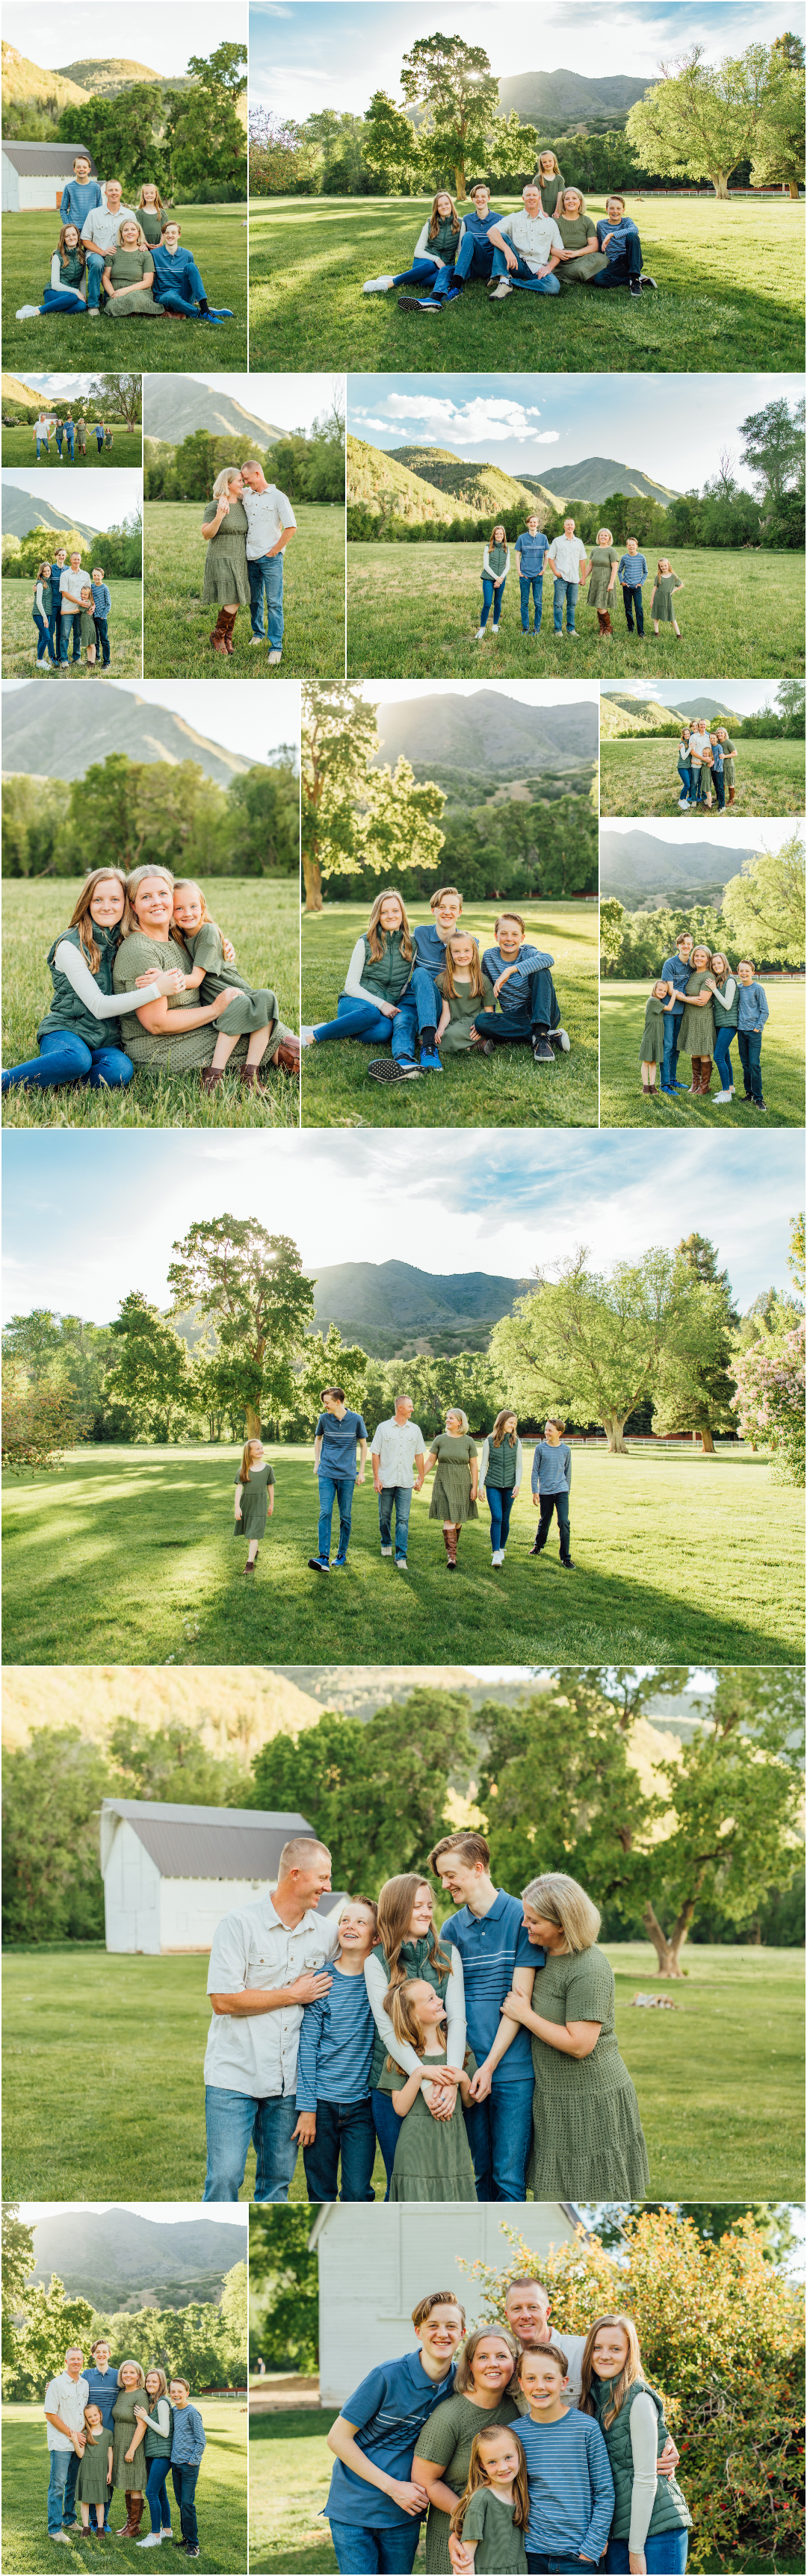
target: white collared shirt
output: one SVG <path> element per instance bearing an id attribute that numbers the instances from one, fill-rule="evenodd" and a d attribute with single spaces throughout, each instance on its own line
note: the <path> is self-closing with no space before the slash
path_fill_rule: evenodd
<path id="1" fill-rule="evenodd" d="M 497 228 L 524 260 L 531 270 L 536 271 L 548 262 L 552 250 L 562 252 L 564 247 L 562 237 L 554 219 L 543 213 L 536 217 L 532 216 L 523 208 L 518 208 L 498 223 Z"/>
<path id="2" fill-rule="evenodd" d="M 253 1905 L 234 1909 L 219 1923 L 211 1947 L 207 1993 L 232 1994 L 250 1988 L 279 1989 L 293 1982 L 304 1973 L 319 1972 L 334 1957 L 339 1941 L 338 1925 L 308 1909 L 298 1925 L 291 1929 L 281 1922 L 269 1895 Z M 263 2098 L 295 2094 L 298 2046 L 303 2006 L 291 2002 L 260 2014 L 243 2016 L 212 2015 L 203 2069 L 206 2085 Z"/>
<path id="3" fill-rule="evenodd" d="M 71 606 L 78 610 L 81 603 L 81 591 L 87 584 L 87 575 L 80 567 L 74 572 L 69 565 L 61 572 L 59 585 L 63 608 L 70 610 Z"/>
<path id="4" fill-rule="evenodd" d="M 248 531 L 246 550 L 247 560 L 257 560 L 270 553 L 284 529 L 298 525 L 288 499 L 277 487 L 269 485 L 264 492 L 253 492 L 245 486 L 241 498 L 248 520 Z"/>
<path id="5" fill-rule="evenodd" d="M 45 2392 L 44 2405 L 46 2413 L 57 2413 L 76 2432 L 83 2430 L 84 2409 L 89 2402 L 89 2388 L 87 2379 L 82 2375 L 74 2382 L 64 2370 L 49 2381 Z M 62 2452 L 73 2451 L 73 2443 L 51 2423 L 47 2422 L 48 2449 Z"/>
<path id="6" fill-rule="evenodd" d="M 550 556 L 556 567 L 558 577 L 566 581 L 579 582 L 581 564 L 586 558 L 586 548 L 583 542 L 575 536 L 569 539 L 562 535 L 550 543 Z"/>
<path id="7" fill-rule="evenodd" d="M 118 234 L 123 221 L 135 221 L 139 225 L 139 218 L 134 210 L 122 204 L 116 213 L 112 213 L 105 203 L 100 207 L 90 209 L 81 230 L 81 240 L 93 249 L 106 252 L 118 247 Z"/>
<path id="8" fill-rule="evenodd" d="M 414 1465 L 416 1457 L 425 1454 L 424 1438 L 419 1426 L 411 1419 L 399 1425 L 394 1416 L 378 1425 L 371 1444 L 373 1457 L 379 1456 L 379 1469 L 382 1486 L 412 1486 L 414 1478 Z"/>

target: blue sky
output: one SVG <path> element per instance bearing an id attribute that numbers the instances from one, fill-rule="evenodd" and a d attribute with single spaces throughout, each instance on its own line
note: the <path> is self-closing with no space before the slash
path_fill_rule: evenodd
<path id="1" fill-rule="evenodd" d="M 299 120 L 324 107 L 363 113 L 376 87 L 398 98 L 401 60 L 416 39 L 434 33 L 435 24 L 485 48 L 499 79 L 524 71 L 574 69 L 596 79 L 622 73 L 651 82 L 657 75 L 660 59 L 681 54 L 694 40 L 703 43 L 708 59 L 741 52 L 750 42 L 771 42 L 782 29 L 782 11 L 750 0 L 697 7 L 688 0 L 667 0 L 667 4 L 638 6 L 631 0 L 609 7 L 576 0 L 573 12 L 562 6 L 509 5 L 509 0 L 497 0 L 497 7 L 469 5 L 441 12 L 428 5 L 399 5 L 399 0 L 295 0 L 250 0 L 250 97 Z M 803 33 L 804 11 L 788 10 L 787 25 Z"/>
<path id="2" fill-rule="evenodd" d="M 65 467 L 36 468 L 33 459 L 30 470 L 2 470 L 2 484 L 15 486 L 31 498 L 60 511 L 65 516 L 74 510 L 80 523 L 99 530 L 120 525 L 142 504 L 142 478 L 139 471 L 124 468 L 112 476 L 82 476 L 80 486 L 70 479 Z"/>
<path id="3" fill-rule="evenodd" d="M 21 6 L 19 0 L 8 0 L 4 15 L 4 38 L 28 59 L 42 66 L 56 69 L 84 59 L 105 59 L 124 50 L 132 58 L 165 79 L 186 73 L 189 54 L 208 55 L 224 40 L 247 43 L 247 0 L 229 0 L 226 7 L 218 0 L 182 0 L 169 10 L 158 0 L 138 0 L 137 10 L 128 13 L 123 25 L 120 10 L 112 13 L 97 0 L 71 0 L 67 11 L 58 0 L 39 0 L 39 5 Z"/>
<path id="4" fill-rule="evenodd" d="M 193 1220 L 224 1213 L 257 1216 L 269 1231 L 290 1233 L 308 1270 L 363 1258 L 404 1260 L 437 1275 L 473 1269 L 519 1277 L 584 1242 L 597 1266 L 608 1269 L 618 1257 L 637 1258 L 652 1243 L 672 1244 L 694 1225 L 713 1236 L 743 1307 L 767 1284 L 788 1285 L 786 1259 L 790 1219 L 803 1203 L 803 1137 L 779 1133 L 625 1137 L 579 1131 L 399 1136 L 320 1133 L 285 1136 L 207 1131 L 73 1132 L 6 1133 L 3 1176 L 5 1223 L 4 1315 L 39 1305 L 107 1322 L 133 1287 L 165 1307 L 172 1246 Z"/>
<path id="5" fill-rule="evenodd" d="M 594 375 L 381 375 L 348 377 L 348 428 L 355 436 L 385 450 L 423 443 L 449 450 L 464 461 L 493 462 L 515 475 L 571 465 L 595 455 L 632 467 L 674 491 L 699 486 L 717 469 L 722 449 L 731 448 L 739 471 L 740 423 L 768 401 L 786 395 L 791 402 L 801 398 L 801 379 L 764 375 L 598 377 Z"/>
<path id="6" fill-rule="evenodd" d="M 726 678 L 719 681 L 704 681 L 693 678 L 679 683 L 659 683 L 652 677 L 644 681 L 623 681 L 619 686 L 619 694 L 636 696 L 637 700 L 652 699 L 675 709 L 699 696 L 707 695 L 711 700 L 724 704 L 739 716 L 758 713 L 767 705 L 776 707 L 777 681 L 740 681 Z M 603 690 L 604 697 L 615 693 Z"/>

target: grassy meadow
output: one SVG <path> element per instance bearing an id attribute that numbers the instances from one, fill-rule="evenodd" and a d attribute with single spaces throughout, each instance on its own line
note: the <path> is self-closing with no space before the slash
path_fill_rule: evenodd
<path id="1" fill-rule="evenodd" d="M 200 2200 L 205 2166 L 203 2058 L 209 2019 L 206 1955 L 112 1954 L 99 1945 L 5 1952 L 5 2192 L 7 2198 L 43 2198 L 55 2168 L 65 2199 L 80 2199 L 86 2191 L 86 2137 L 92 2125 L 94 2197 Z M 663 2199 L 803 2198 L 801 2103 L 803 1958 L 798 1950 L 696 1946 L 684 1951 L 685 1980 L 675 1986 L 673 2020 L 633 2010 L 632 1996 L 657 1982 L 655 1956 L 648 1943 L 605 1944 L 617 1981 L 617 2041 L 635 2084 L 648 2146 L 652 2190 Z M 102 2005 L 96 2052 L 86 2052 L 86 2014 L 95 1993 Z M 289 2197 L 307 2198 L 301 2152 Z M 254 2151 L 251 2146 L 241 2198 L 254 2189 Z M 383 2163 L 376 2155 L 375 2197 L 384 2198 Z M 132 2029 L 137 2031 L 137 2087 L 131 2080 Z M 77 2062 L 81 2065 L 80 2099 L 74 2086 Z"/>
<path id="2" fill-rule="evenodd" d="M 714 1102 L 721 1083 L 713 1071 L 711 1096 L 691 1098 L 687 1092 L 660 1094 L 654 1102 L 641 1096 L 640 1049 L 651 976 L 639 981 L 602 980 L 600 990 L 600 1117 L 602 1126 L 657 1127 L 669 1133 L 692 1127 L 756 1132 L 758 1125 L 803 1128 L 805 1121 L 804 1054 L 805 982 L 769 984 L 767 995 L 770 1015 L 763 1034 L 762 1083 L 768 1118 L 746 1103 L 736 1035 L 732 1047 L 735 1093 L 733 1100 L 718 1107 Z M 687 1080 L 691 1069 L 688 1056 L 679 1061 L 679 1080 Z"/>
<path id="3" fill-rule="evenodd" d="M 515 293 L 493 311 L 485 282 L 476 282 L 439 317 L 399 311 L 397 294 L 363 296 L 364 279 L 406 272 L 432 198 L 252 199 L 250 206 L 250 366 L 274 371 L 337 367 L 359 372 L 435 371 L 593 373 L 737 372 L 757 369 L 763 348 L 767 368 L 800 370 L 803 364 L 804 206 L 785 201 L 629 199 L 629 210 L 640 230 L 645 268 L 658 282 L 637 301 L 624 291 L 565 284 L 558 298 Z M 496 212 L 509 212 L 521 197 L 496 192 Z M 604 196 L 586 200 L 594 221 L 606 212 Z"/>
<path id="4" fill-rule="evenodd" d="M 5 1476 L 5 1659 L 11 1663 L 243 1665 L 354 1662 L 465 1663 L 476 1640 L 491 1664 L 718 1662 L 792 1664 L 802 1655 L 803 1495 L 773 1482 L 764 1454 L 728 1445 L 709 1463 L 692 1449 L 635 1448 L 618 1460 L 596 1444 L 575 1453 L 571 1527 L 575 1574 L 560 1570 L 555 1529 L 540 1560 L 529 1555 L 537 1522 L 529 1491 L 530 1443 L 504 1569 L 492 1572 L 487 1509 L 462 1532 L 457 1577 L 448 1577 L 441 1527 L 428 1519 L 431 1479 L 412 1505 L 408 1578 L 381 1559 L 376 1499 L 370 1480 L 356 1489 L 350 1552 L 344 1573 L 321 1577 L 307 1567 L 317 1541 L 318 1496 L 311 1445 L 272 1446 L 277 1498 L 252 1581 L 244 1581 L 245 1545 L 233 1538 L 233 1489 L 240 1450 L 224 1445 L 82 1447 L 69 1453 L 62 1469 L 46 1475 Z"/>
<path id="5" fill-rule="evenodd" d="M 109 422 L 113 430 L 113 449 L 99 452 L 94 434 L 87 433 L 86 454 L 75 453 L 71 461 L 65 442 L 62 447 L 62 462 L 65 473 L 108 471 L 126 467 L 138 470 L 142 467 L 142 425 L 137 423 L 132 432 L 122 420 Z M 24 468 L 30 466 L 35 474 L 37 470 L 36 444 L 32 426 L 9 427 L 2 425 L 2 466 Z M 59 454 L 55 439 L 51 434 L 48 457 L 40 456 L 38 470 L 59 469 Z"/>
<path id="6" fill-rule="evenodd" d="M 235 1069 L 211 1095 L 202 1090 L 198 1069 L 172 1075 L 169 1071 L 138 1068 L 128 1088 L 114 1091 L 75 1084 L 46 1089 L 14 1087 L 3 1098 L 3 1124 L 18 1127 L 138 1127 L 147 1126 L 298 1127 L 299 1095 L 297 1081 L 282 1071 L 267 1071 L 264 1097 L 245 1090 Z M 80 889 L 76 881 L 4 880 L 4 992 L 3 1059 L 5 1067 L 37 1058 L 35 1031 L 53 993 L 46 954 L 60 926 L 68 922 Z M 234 943 L 239 968 L 257 988 L 269 985 L 277 992 L 281 1017 L 288 1027 L 298 1028 L 299 956 L 299 900 L 296 880 L 234 879 L 205 880 L 207 907 Z"/>
<path id="7" fill-rule="evenodd" d="M 91 323 L 87 316 L 63 314 L 16 321 L 18 307 L 39 300 L 49 279 L 50 261 L 58 239 L 59 219 L 56 210 L 3 214 L 2 348 L 4 369 L 26 380 L 28 371 L 56 373 L 130 367 L 165 373 L 190 369 L 243 372 L 247 365 L 247 207 L 239 202 L 217 206 L 177 206 L 171 210 L 181 224 L 183 247 L 190 249 L 200 269 L 211 306 L 231 307 L 234 318 L 218 327 L 169 315 L 158 321 L 126 317 L 117 325 L 102 313 L 99 324 Z"/>
<path id="8" fill-rule="evenodd" d="M 215 604 L 201 606 L 206 547 L 201 535 L 205 504 L 150 502 L 144 510 L 145 574 L 144 667 L 146 676 L 240 679 L 343 675 L 345 595 L 344 515 L 336 505 L 300 505 L 296 512 L 298 531 L 284 555 L 284 634 L 282 663 L 269 670 L 268 651 L 252 646 L 249 605 L 239 609 L 232 657 L 215 654 L 208 641 L 218 613 Z"/>
<path id="9" fill-rule="evenodd" d="M 33 577 L 24 580 L 8 577 L 2 582 L 2 675 L 30 679 L 35 672 L 39 637 L 32 613 L 35 585 Z M 109 679 L 142 674 L 142 583 L 137 580 L 109 579 L 112 603 L 108 624 L 110 654 Z M 103 671 L 100 659 L 89 671 L 84 653 L 79 664 L 73 665 L 71 644 L 71 662 L 57 668 L 47 658 L 43 667 L 50 685 L 64 685 L 67 679 L 96 687 Z"/>
<path id="10" fill-rule="evenodd" d="M 48 2475 L 45 2423 L 41 2403 L 4 2403 L 2 2409 L 3 2483 L 3 2576 L 30 2576 L 30 2570 L 56 2563 L 67 2572 L 87 2568 L 100 2545 L 94 2535 L 82 2539 L 79 2526 L 57 2550 L 57 2563 L 48 2545 L 46 2504 Z M 207 2439 L 196 2495 L 200 2545 L 200 2576 L 239 2576 L 247 2561 L 247 2401 L 199 2397 L 191 2392 L 202 2414 Z M 146 2563 L 136 2543 L 114 2537 L 111 2546 L 115 2566 L 136 2575 Z M 124 2496 L 117 2490 L 113 2491 L 110 2528 L 116 2535 L 119 2512 L 126 2513 Z M 168 2489 L 174 2533 L 179 2538 L 179 2513 L 169 2472 Z M 75 2198 L 84 2197 L 87 2175 L 77 2168 Z M 140 2528 L 142 2538 L 149 2531 L 149 2512 L 145 2507 Z M 117 2184 L 110 2178 L 110 2196 L 117 2196 Z M 104 2104 L 99 2097 L 99 2119 L 104 2119 Z"/>
<path id="11" fill-rule="evenodd" d="M 677 813 L 681 784 L 677 766 L 677 743 L 670 738 L 643 736 L 600 741 L 600 815 L 664 817 Z M 803 816 L 805 808 L 805 743 L 798 740 L 740 740 L 737 745 L 735 805 L 730 809 L 734 818 Z M 719 820 L 714 801 L 710 816 L 699 807 L 697 821 Z"/>
<path id="12" fill-rule="evenodd" d="M 484 643 L 475 641 L 481 607 L 482 542 L 349 543 L 348 550 L 347 677 L 526 678 L 669 678 L 695 670 L 705 678 L 720 678 L 729 668 L 737 678 L 793 676 L 804 669 L 803 618 L 804 560 L 796 553 L 742 554 L 716 549 L 675 549 L 675 568 L 685 586 L 676 602 L 680 641 L 668 625 L 654 639 L 648 616 L 645 643 L 615 625 L 613 638 L 599 643 L 596 613 L 580 590 L 576 616 L 578 642 L 553 634 L 551 579 L 545 583 L 543 620 L 537 648 L 521 633 L 518 579 L 508 576 L 497 639 L 489 623 Z"/>
<path id="13" fill-rule="evenodd" d="M 494 1057 L 446 1056 L 442 1075 L 397 1085 L 382 1085 L 367 1079 L 367 1065 L 390 1048 L 358 1041 L 331 1042 L 304 1049 L 302 1063 L 302 1110 L 304 1126 L 389 1126 L 398 1127 L 596 1125 L 598 1116 L 598 1046 L 596 972 L 597 906 L 592 902 L 534 904 L 525 915 L 527 937 L 554 955 L 554 978 L 563 1024 L 572 1040 L 569 1054 L 555 1049 L 553 1065 L 535 1066 L 529 1046 L 497 1047 Z M 366 926 L 369 905 L 329 903 L 321 914 L 302 916 L 303 1020 L 308 1023 L 334 1017 L 353 943 Z M 497 906 L 470 906 L 463 911 L 463 926 L 479 939 L 480 950 L 492 942 Z"/>

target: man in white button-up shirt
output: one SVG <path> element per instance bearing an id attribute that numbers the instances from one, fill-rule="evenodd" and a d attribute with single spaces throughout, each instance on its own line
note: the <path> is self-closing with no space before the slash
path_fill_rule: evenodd
<path id="1" fill-rule="evenodd" d="M 379 1425 L 372 1440 L 372 1464 L 375 1489 L 379 1499 L 379 1521 L 382 1557 L 392 1558 L 392 1514 L 395 1509 L 395 1562 L 397 1571 L 407 1571 L 408 1527 L 413 1487 L 418 1492 L 422 1489 L 425 1471 L 424 1438 L 419 1426 L 412 1421 L 413 1403 L 409 1395 L 396 1396 L 394 1416 Z"/>
<path id="2" fill-rule="evenodd" d="M 208 2155 L 204 2200 L 238 2200 L 251 2138 L 256 2150 L 255 2202 L 287 2200 L 298 2153 L 291 2136 L 297 2122 L 296 2097 L 298 2041 L 304 2006 L 329 1992 L 332 1979 L 324 1970 L 338 1948 L 338 1925 L 313 1911 L 332 1885 L 328 1850 L 309 1836 L 298 1836 L 282 1847 L 275 1895 L 230 1912 L 219 1924 L 212 1943 L 207 1988 L 213 2012 L 205 2057 L 206 2113 Z"/>
<path id="3" fill-rule="evenodd" d="M 544 213 L 539 187 L 533 181 L 522 190 L 522 207 L 497 222 L 488 235 L 494 250 L 492 300 L 503 300 L 517 284 L 528 290 L 554 295 L 560 293 L 560 283 L 554 272 L 563 256 L 564 244 L 555 220 Z"/>
<path id="4" fill-rule="evenodd" d="M 81 238 L 87 252 L 87 306 L 89 318 L 98 318 L 100 294 L 104 270 L 108 258 L 117 245 L 120 226 L 124 220 L 140 222 L 138 216 L 123 203 L 120 182 L 109 181 L 104 190 L 104 204 L 89 210 L 81 230 Z"/>
<path id="5" fill-rule="evenodd" d="M 83 2352 L 78 2346 L 67 2349 L 64 2369 L 48 2382 L 44 2400 L 49 2458 L 48 2531 L 50 2540 L 66 2541 L 69 2532 L 63 2525 L 66 2486 L 71 2463 L 76 2460 L 76 2474 L 82 2446 L 84 2408 L 89 2400 L 88 2381 L 83 2375 Z M 67 2508 L 73 2528 L 75 2524 L 75 2508 L 72 2498 Z"/>
<path id="6" fill-rule="evenodd" d="M 579 583 L 585 580 L 588 569 L 585 546 L 575 535 L 575 521 L 568 517 L 564 522 L 562 537 L 554 539 L 547 561 L 547 568 L 554 578 L 553 618 L 555 634 L 562 634 L 564 597 L 566 604 L 567 633 L 576 639 L 575 610 Z"/>
<path id="7" fill-rule="evenodd" d="M 242 468 L 242 503 L 249 523 L 246 548 L 253 644 L 264 644 L 263 600 L 266 595 L 269 664 L 278 664 L 281 659 L 284 626 L 283 605 L 283 552 L 296 532 L 296 520 L 287 496 L 276 487 L 267 483 L 262 467 L 256 460 L 249 460 Z"/>

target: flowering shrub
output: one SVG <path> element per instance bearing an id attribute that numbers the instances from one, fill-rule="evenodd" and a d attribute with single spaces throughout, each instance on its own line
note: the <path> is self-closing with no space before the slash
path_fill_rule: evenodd
<path id="1" fill-rule="evenodd" d="M 730 1404 L 738 1413 L 740 1430 L 753 1441 L 763 1440 L 771 1447 L 780 1481 L 805 1487 L 805 1323 L 801 1321 L 798 1326 L 780 1337 L 775 1336 L 753 1344 L 733 1362 L 737 1390 Z"/>
<path id="2" fill-rule="evenodd" d="M 266 108 L 258 105 L 250 108 L 248 124 L 250 193 L 257 196 L 292 194 L 308 189 L 322 156 L 321 150 L 306 137 L 301 127 L 290 120 L 282 120 Z"/>
<path id="3" fill-rule="evenodd" d="M 643 2211 L 626 2221 L 627 2259 L 616 2264 L 597 2241 L 586 2244 L 583 2234 L 552 2249 L 540 2272 L 550 2293 L 552 2330 L 585 2333 L 596 2315 L 624 2308 L 636 2320 L 646 2377 L 659 2389 L 680 2454 L 678 2477 L 694 2520 L 688 2560 L 692 2569 L 720 2569 L 803 2556 L 803 2378 L 804 2326 L 792 2288 L 765 2258 L 759 2235 L 749 2215 L 716 2243 L 704 2242 L 694 2221 L 666 2211 Z M 461 2266 L 481 2290 L 480 2317 L 502 2324 L 509 2281 L 536 2272 L 536 2258 L 522 2236 L 503 2223 L 502 2232 L 514 2249 L 502 2271 L 480 2261 Z"/>

